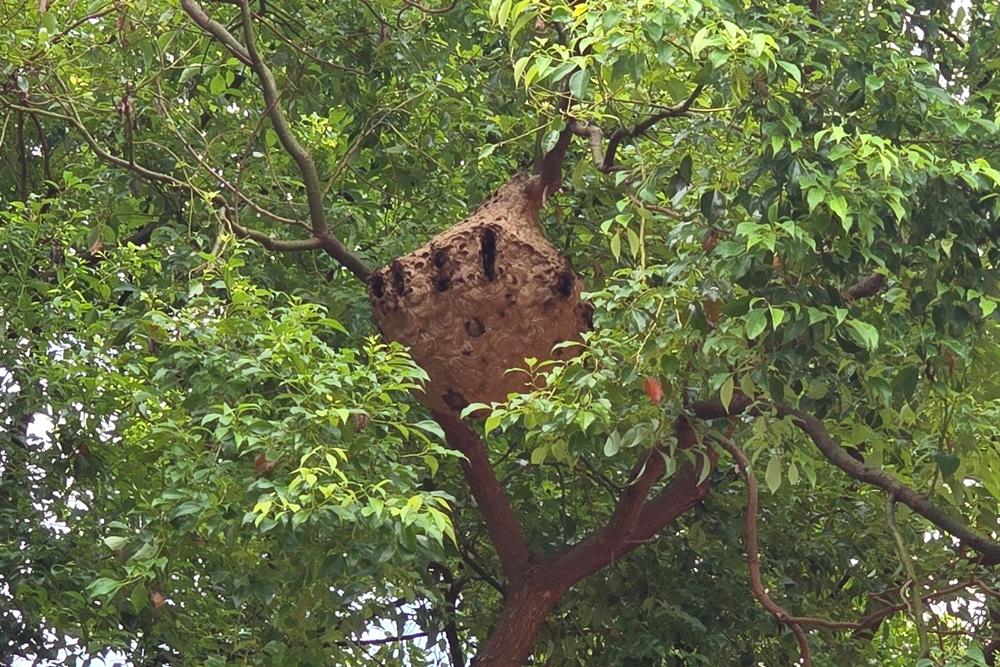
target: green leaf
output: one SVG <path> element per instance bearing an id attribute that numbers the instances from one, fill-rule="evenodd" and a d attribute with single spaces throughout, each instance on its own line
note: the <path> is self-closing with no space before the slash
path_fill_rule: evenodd
<path id="1" fill-rule="evenodd" d="M 203 509 L 203 505 L 200 503 L 192 501 L 188 501 L 178 506 L 171 514 L 171 518 L 174 519 L 178 518 L 199 512 Z"/>
<path id="2" fill-rule="evenodd" d="M 735 387 L 734 376 L 729 375 L 720 387 L 720 400 L 727 413 L 734 394 Z"/>
<path id="3" fill-rule="evenodd" d="M 489 433 L 499 426 L 503 416 L 502 412 L 496 411 L 489 415 L 485 421 L 484 426 L 484 435 L 489 435 Z"/>
<path id="4" fill-rule="evenodd" d="M 828 318 L 829 315 L 811 306 L 807 310 L 809 318 L 809 322 L 810 326 L 811 326 Z"/>
<path id="5" fill-rule="evenodd" d="M 621 241 L 620 234 L 616 233 L 611 239 L 610 244 L 611 253 L 616 261 L 620 261 L 621 247 Z"/>
<path id="6" fill-rule="evenodd" d="M 526 55 L 516 61 L 513 67 L 513 73 L 515 81 L 521 81 L 526 67 L 531 63 L 532 59 L 531 55 Z"/>
<path id="7" fill-rule="evenodd" d="M 814 380 L 810 382 L 806 392 L 807 397 L 812 400 L 818 400 L 824 398 L 827 394 L 829 390 L 829 386 L 827 382 L 820 380 Z"/>
<path id="8" fill-rule="evenodd" d="M 794 79 L 797 84 L 801 85 L 801 71 L 795 64 L 788 62 L 779 60 L 777 63 L 779 67 L 784 70 Z"/>
<path id="9" fill-rule="evenodd" d="M 102 577 L 96 579 L 87 586 L 87 591 L 92 598 L 104 597 L 112 595 L 120 589 L 123 583 L 113 579 Z"/>
<path id="10" fill-rule="evenodd" d="M 782 463 L 780 455 L 773 455 L 770 460 L 765 471 L 765 483 L 773 494 L 780 488 L 782 480 Z"/>
<path id="11" fill-rule="evenodd" d="M 129 599 L 133 613 L 138 614 L 142 612 L 149 604 L 149 593 L 144 583 L 140 582 L 133 587 L 129 595 Z"/>
<path id="12" fill-rule="evenodd" d="M 118 536 L 111 536 L 104 538 L 103 542 L 113 551 L 117 551 L 121 549 L 129 542 L 129 538 Z"/>
<path id="13" fill-rule="evenodd" d="M 497 147 L 497 144 L 488 144 L 483 146 L 479 152 L 478 157 L 479 160 L 483 160 L 493 154 Z"/>
<path id="14" fill-rule="evenodd" d="M 446 440 L 445 434 L 442 428 L 436 421 L 430 420 L 423 420 L 412 424 L 413 427 L 418 428 L 436 437 L 441 442 L 445 442 Z"/>
<path id="15" fill-rule="evenodd" d="M 583 100 L 589 78 L 587 71 L 582 69 L 573 73 L 569 81 L 569 89 L 576 101 Z"/>
<path id="16" fill-rule="evenodd" d="M 761 310 L 754 310 L 748 314 L 745 325 L 746 336 L 751 340 L 755 339 L 763 333 L 767 326 L 767 311 Z"/>
<path id="17" fill-rule="evenodd" d="M 817 187 L 812 187 L 807 194 L 807 203 L 810 214 L 812 213 L 817 206 L 826 200 L 826 195 L 825 191 Z"/>
<path id="18" fill-rule="evenodd" d="M 776 330 L 784 320 L 785 314 L 783 310 L 773 307 L 769 307 L 769 311 L 771 315 L 773 328 Z"/>
<path id="19" fill-rule="evenodd" d="M 611 432 L 605 442 L 603 449 L 605 456 L 611 457 L 618 453 L 622 443 L 621 438 L 617 432 Z"/>
<path id="20" fill-rule="evenodd" d="M 953 476 L 960 464 L 960 458 L 956 455 L 944 452 L 937 452 L 934 457 L 943 476 L 947 478 Z"/>
<path id="21" fill-rule="evenodd" d="M 843 220 L 847 220 L 848 216 L 848 207 L 846 198 L 843 195 L 835 194 L 825 200 L 826 202 L 832 212 L 834 213 Z"/>
<path id="22" fill-rule="evenodd" d="M 874 326 L 862 321 L 854 319 L 848 319 L 847 323 L 858 335 L 866 348 L 870 350 L 874 350 L 878 347 L 879 336 L 878 331 Z"/>
<path id="23" fill-rule="evenodd" d="M 709 36 L 709 26 L 705 26 L 698 30 L 692 39 L 690 50 L 692 58 L 697 59 L 704 48 L 710 43 L 711 39 Z"/>
<path id="24" fill-rule="evenodd" d="M 226 91 L 228 86 L 224 77 L 221 72 L 216 74 L 210 81 L 209 88 L 212 95 L 219 95 Z"/>
<path id="25" fill-rule="evenodd" d="M 543 464 L 548 455 L 548 445 L 543 445 L 533 449 L 530 458 L 531 463 L 537 465 Z"/>
<path id="26" fill-rule="evenodd" d="M 794 486 L 798 484 L 800 480 L 800 475 L 798 467 L 794 462 L 789 464 L 787 474 L 788 480 L 790 484 Z"/>
<path id="27" fill-rule="evenodd" d="M 513 5 L 513 0 L 501 0 L 498 7 L 496 17 L 497 15 L 497 21 L 500 27 L 503 28 L 507 20 Z"/>

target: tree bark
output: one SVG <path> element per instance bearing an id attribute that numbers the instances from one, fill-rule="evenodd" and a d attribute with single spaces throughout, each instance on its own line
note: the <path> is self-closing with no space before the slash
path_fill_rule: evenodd
<path id="1" fill-rule="evenodd" d="M 525 664 L 531 655 L 541 629 L 565 591 L 557 590 L 541 586 L 529 580 L 522 586 L 508 593 L 501 616 L 485 645 L 478 653 L 472 663 L 473 667 L 519 667 Z"/>

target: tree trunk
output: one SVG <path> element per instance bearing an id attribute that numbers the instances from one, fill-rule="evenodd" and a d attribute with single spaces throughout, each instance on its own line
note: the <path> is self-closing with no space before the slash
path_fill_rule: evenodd
<path id="1" fill-rule="evenodd" d="M 539 633 L 553 609 L 562 597 L 563 592 L 529 584 L 525 584 L 508 594 L 501 617 L 483 648 L 478 652 L 472 667 L 521 667 L 530 657 Z"/>

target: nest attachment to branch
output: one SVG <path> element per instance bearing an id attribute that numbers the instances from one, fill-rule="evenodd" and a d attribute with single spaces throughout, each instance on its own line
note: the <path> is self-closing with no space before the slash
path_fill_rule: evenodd
<path id="1" fill-rule="evenodd" d="M 565 257 L 545 238 L 537 218 L 544 194 L 539 178 L 520 174 L 504 185 L 468 218 L 433 238 L 428 244 L 374 272 L 369 281 L 369 298 L 384 338 L 408 345 L 412 357 L 431 377 L 423 401 L 434 410 L 456 414 L 469 404 L 505 401 L 508 394 L 532 390 L 527 373 L 508 370 L 525 368 L 524 358 L 543 360 L 573 356 L 567 348 L 551 349 L 558 343 L 575 340 L 591 326 L 591 308 L 579 299 L 583 284 Z"/>

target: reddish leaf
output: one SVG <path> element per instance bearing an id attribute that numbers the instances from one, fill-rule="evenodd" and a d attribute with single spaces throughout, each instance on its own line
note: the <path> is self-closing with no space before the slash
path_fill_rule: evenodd
<path id="1" fill-rule="evenodd" d="M 274 470 L 276 463 L 268 459 L 265 453 L 261 452 L 255 461 L 254 468 L 258 475 L 265 475 L 269 474 Z"/>
<path id="2" fill-rule="evenodd" d="M 163 607 L 166 603 L 166 599 L 164 595 L 160 592 L 156 590 L 150 590 L 149 595 L 151 603 L 155 609 L 159 609 Z"/>
<path id="3" fill-rule="evenodd" d="M 644 380 L 644 391 L 654 405 L 660 405 L 663 398 L 663 392 L 661 383 L 657 378 L 646 377 Z"/>
<path id="4" fill-rule="evenodd" d="M 357 431 L 362 431 L 371 423 L 371 417 L 366 413 L 356 412 L 351 414 L 352 421 Z"/>

